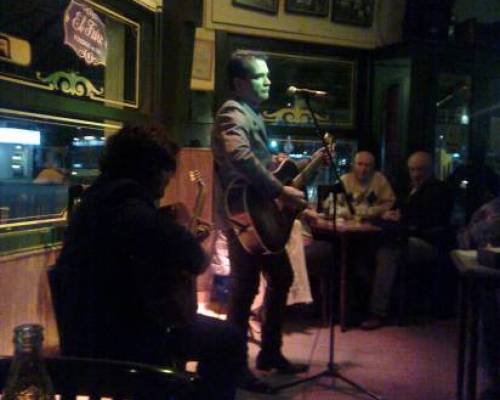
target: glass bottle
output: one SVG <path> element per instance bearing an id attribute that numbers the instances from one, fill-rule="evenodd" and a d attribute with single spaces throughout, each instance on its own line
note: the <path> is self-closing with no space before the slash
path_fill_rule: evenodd
<path id="1" fill-rule="evenodd" d="M 52 383 L 45 367 L 44 361 L 41 353 L 43 338 L 43 327 L 35 324 L 25 324 L 16 327 L 14 330 L 14 337 L 15 353 L 9 370 L 2 400 L 54 400 L 54 394 Z"/>

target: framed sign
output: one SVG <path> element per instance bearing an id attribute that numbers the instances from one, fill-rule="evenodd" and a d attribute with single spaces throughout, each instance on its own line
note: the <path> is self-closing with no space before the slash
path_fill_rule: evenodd
<path id="1" fill-rule="evenodd" d="M 285 11 L 292 13 L 303 14 L 307 15 L 320 16 L 328 16 L 329 10 L 329 0 L 285 0 Z"/>
<path id="2" fill-rule="evenodd" d="M 374 0 L 333 0 L 333 9 L 331 18 L 332 22 L 363 27 L 370 27 L 373 22 Z"/>
<path id="3" fill-rule="evenodd" d="M 0 79 L 63 96 L 110 105 L 138 108 L 141 88 L 140 78 L 142 31 L 140 23 L 90 0 L 39 1 L 26 0 L 1 0 L 0 21 Z M 20 12 L 25 8 L 33 9 L 37 12 Z"/>
<path id="4" fill-rule="evenodd" d="M 269 13 L 273 14 L 277 14 L 278 10 L 278 0 L 232 0 L 232 4 L 237 7 L 241 7 Z"/>
<path id="5" fill-rule="evenodd" d="M 196 39 L 194 46 L 193 60 L 192 73 L 192 78 L 202 80 L 208 81 L 212 80 L 213 75 L 214 55 L 215 49 L 215 45 L 214 41 L 200 39 Z"/>

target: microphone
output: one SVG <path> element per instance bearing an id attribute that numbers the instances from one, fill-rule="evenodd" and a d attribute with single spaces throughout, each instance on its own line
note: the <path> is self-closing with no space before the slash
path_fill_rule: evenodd
<path id="1" fill-rule="evenodd" d="M 303 88 L 298 88 L 294 86 L 289 86 L 286 92 L 288 96 L 300 95 L 314 97 L 325 97 L 329 94 L 325 91 L 321 91 Z"/>

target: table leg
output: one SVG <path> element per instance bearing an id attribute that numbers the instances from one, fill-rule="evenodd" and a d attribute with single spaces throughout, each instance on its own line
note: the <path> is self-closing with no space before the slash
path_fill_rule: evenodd
<path id="1" fill-rule="evenodd" d="M 465 364 L 466 346 L 467 309 L 468 303 L 467 297 L 469 288 L 468 285 L 468 281 L 465 277 L 461 277 L 459 284 L 459 333 L 458 348 L 457 371 L 456 384 L 457 400 L 463 400 Z"/>
<path id="2" fill-rule="evenodd" d="M 479 323 L 478 294 L 477 285 L 474 280 L 471 280 L 469 290 L 470 294 L 469 299 L 469 308 L 468 312 L 469 316 L 469 333 L 468 342 L 469 354 L 467 366 L 467 400 L 475 400 L 476 396 L 477 366 L 478 340 L 478 321 Z"/>
<path id="3" fill-rule="evenodd" d="M 343 234 L 340 241 L 340 249 L 341 253 L 340 266 L 341 269 L 340 274 L 340 321 L 341 331 L 345 332 L 347 328 L 347 257 L 348 253 L 347 244 L 347 240 Z"/>

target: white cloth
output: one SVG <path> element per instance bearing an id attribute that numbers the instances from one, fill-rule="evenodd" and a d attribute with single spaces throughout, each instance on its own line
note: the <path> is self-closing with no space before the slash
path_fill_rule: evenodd
<path id="1" fill-rule="evenodd" d="M 301 221 L 297 219 L 294 222 L 289 240 L 286 246 L 286 250 L 294 273 L 294 279 L 288 294 L 287 303 L 289 305 L 297 303 L 310 303 L 313 301 L 311 293 L 310 285 L 307 271 L 304 247 L 304 242 L 302 233 L 303 229 Z"/>
<path id="2" fill-rule="evenodd" d="M 225 235 L 222 230 L 218 230 L 216 234 L 215 247 L 213 255 L 211 261 L 211 267 L 212 271 L 215 275 L 219 275 L 228 276 L 230 273 L 230 263 L 228 250 L 227 239 Z"/>

